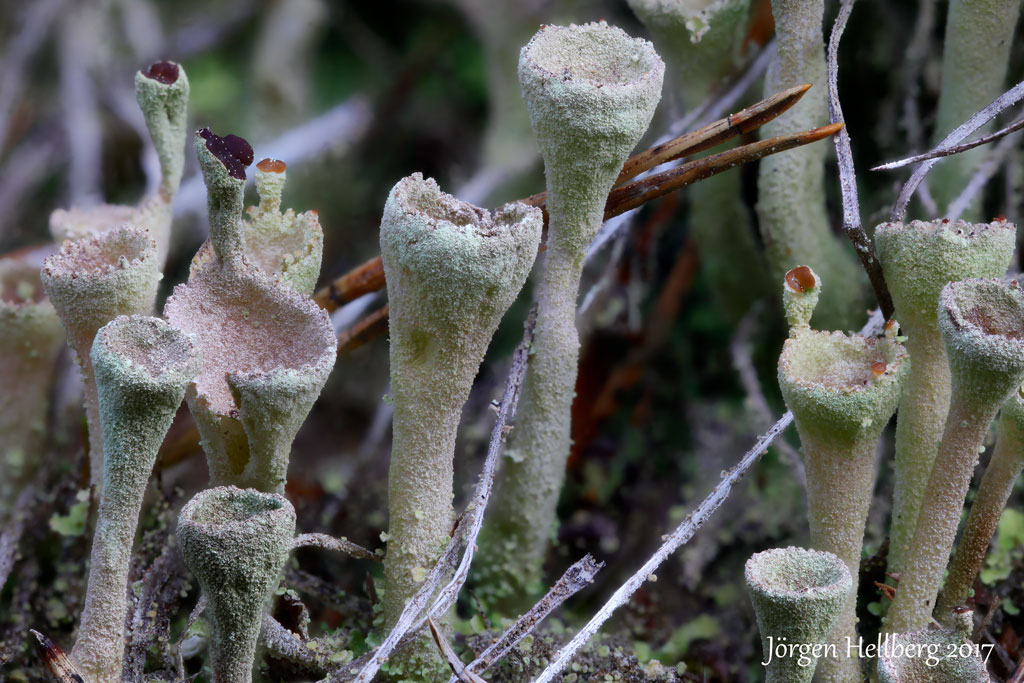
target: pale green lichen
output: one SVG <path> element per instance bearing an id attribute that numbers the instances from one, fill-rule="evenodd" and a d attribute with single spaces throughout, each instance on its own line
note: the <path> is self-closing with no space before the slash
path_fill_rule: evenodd
<path id="1" fill-rule="evenodd" d="M 794 547 L 766 550 L 750 557 L 745 566 L 745 577 L 748 593 L 753 604 L 761 637 L 767 683 L 809 683 L 812 679 L 821 649 L 794 653 L 778 652 L 774 646 L 824 647 L 852 590 L 851 573 L 844 562 L 831 553 Z"/>
<path id="2" fill-rule="evenodd" d="M 825 204 L 824 180 L 826 145 L 809 145 L 761 160 L 758 184 L 757 214 L 773 278 L 779 278 L 797 263 L 810 263 L 831 281 L 844 285 L 827 289 L 815 323 L 821 328 L 842 329 L 850 327 L 861 317 L 866 306 L 863 274 L 852 251 L 846 248 L 831 231 Z M 826 70 L 823 40 L 824 0 L 772 0 L 778 47 L 765 79 L 765 96 L 787 88 L 809 83 L 815 86 L 782 117 L 761 127 L 762 138 L 814 128 L 828 123 L 826 100 Z"/>
<path id="3" fill-rule="evenodd" d="M 913 364 L 899 407 L 895 446 L 895 473 L 888 571 L 902 573 L 913 536 L 922 499 L 942 435 L 950 398 L 950 379 L 948 362 L 938 323 L 937 304 L 940 292 L 947 283 L 972 277 L 997 277 L 1003 275 L 1012 258 L 1015 244 L 1016 226 L 1004 221 L 981 224 L 942 221 L 906 223 L 883 223 L 875 229 L 876 250 L 895 306 L 895 313 L 907 337 L 906 345 Z"/>
<path id="4" fill-rule="evenodd" d="M 815 272 L 808 266 L 798 266 L 788 271 L 784 279 L 782 300 L 785 314 L 790 330 L 790 336 L 795 336 L 810 329 L 810 320 L 817 305 L 821 293 L 820 280 Z"/>
<path id="5" fill-rule="evenodd" d="M 75 240 L 107 231 L 123 223 L 128 223 L 148 230 L 157 244 L 159 269 L 164 267 L 170 247 L 172 218 L 172 203 L 180 184 L 184 163 L 189 82 L 184 70 L 181 66 L 172 62 L 157 62 L 144 72 L 140 71 L 135 75 L 136 96 L 160 162 L 161 180 L 157 194 L 145 198 L 136 206 L 107 205 L 85 208 L 58 209 L 50 215 L 50 230 L 56 241 Z M 155 77 L 153 69 L 159 66 L 165 69 L 160 76 L 173 72 L 175 79 Z"/>
<path id="6" fill-rule="evenodd" d="M 630 6 L 650 32 L 660 55 L 664 58 L 673 91 L 687 111 L 693 111 L 707 101 L 738 68 L 740 51 L 748 22 L 750 0 L 629 0 Z M 707 178 L 687 189 L 689 225 L 700 254 L 701 268 L 708 280 L 710 292 L 716 308 L 737 323 L 768 286 L 766 264 L 757 241 L 747 208 L 742 200 L 741 176 L 739 172 L 728 172 Z M 736 146 L 733 140 L 726 148 Z"/>
<path id="7" fill-rule="evenodd" d="M 969 610 L 954 615 L 954 628 L 929 628 L 917 631 L 890 635 L 883 640 L 878 657 L 877 670 L 879 683 L 989 683 L 990 679 L 985 666 L 985 656 L 978 645 L 970 640 L 973 627 L 973 612 Z"/>
<path id="8" fill-rule="evenodd" d="M 400 181 L 389 193 L 381 224 L 380 242 L 389 300 L 391 379 L 394 413 L 394 432 L 389 480 L 389 526 L 385 571 L 384 616 L 387 627 L 394 623 L 449 540 L 453 515 L 453 461 L 457 429 L 465 401 L 498 323 L 525 283 L 536 255 L 543 223 L 540 209 L 512 203 L 492 213 L 443 194 L 436 182 L 417 173 Z M 430 660 L 438 658 L 433 644 L 426 641 Z"/>
<path id="9" fill-rule="evenodd" d="M 38 266 L 16 258 L 1 258 L 0 263 L 0 468 L 6 475 L 0 479 L 0 521 L 4 518 L 10 502 L 34 471 L 45 436 L 45 424 L 55 360 L 64 344 L 64 332 L 56 312 L 45 296 Z"/>
<path id="10" fill-rule="evenodd" d="M 790 276 L 786 277 L 784 297 L 796 323 L 779 359 L 778 378 L 784 400 L 794 416 L 805 460 L 811 541 L 814 548 L 834 553 L 846 564 L 852 577 L 858 577 L 865 525 L 875 481 L 877 446 L 883 429 L 895 411 L 910 365 L 906 351 L 894 338 L 876 338 L 806 329 L 803 324 L 811 313 L 800 299 L 808 294 L 794 291 Z M 859 683 L 862 679 L 858 658 L 848 656 L 847 643 L 856 641 L 856 580 L 829 640 L 837 646 L 836 653 L 819 661 L 819 681 Z M 807 268 L 816 286 L 807 288 L 812 295 L 821 285 Z"/>
<path id="11" fill-rule="evenodd" d="M 289 555 L 295 531 L 295 510 L 283 496 L 228 486 L 209 489 L 199 493 L 184 506 L 180 514 L 176 536 L 186 564 L 199 581 L 201 588 L 209 603 L 205 613 L 211 627 L 210 660 L 214 683 L 250 683 L 263 612 L 279 582 L 279 575 Z"/>
<path id="12" fill-rule="evenodd" d="M 943 590 L 934 612 L 936 619 L 948 625 L 953 609 L 965 603 L 985 560 L 989 546 L 1009 497 L 1024 466 L 1024 396 L 1019 388 L 1002 407 L 996 446 L 980 484 L 947 576 Z"/>
<path id="13" fill-rule="evenodd" d="M 165 316 L 174 325 L 194 335 L 204 357 L 203 369 L 185 395 L 198 425 L 213 485 L 228 484 L 271 492 L 283 492 L 292 442 L 335 365 L 337 343 L 328 315 L 309 298 L 273 280 L 246 260 L 242 202 L 244 179 L 232 176 L 225 164 L 208 149 L 204 139 L 197 134 L 197 150 L 208 189 L 213 259 L 193 271 L 188 284 L 177 286 L 165 305 Z"/>
<path id="14" fill-rule="evenodd" d="M 115 318 L 98 332 L 91 353 L 99 397 L 100 416 L 104 435 L 104 483 L 93 540 L 87 591 L 76 642 L 71 654 L 91 683 L 116 683 L 121 680 L 128 579 L 132 548 L 145 491 L 161 444 L 182 401 L 186 387 L 199 370 L 198 352 L 188 336 L 159 319 L 141 316 Z"/>
<path id="15" fill-rule="evenodd" d="M 944 432 L 925 492 L 913 539 L 895 597 L 885 623 L 886 633 L 900 633 L 923 629 L 929 622 L 960 520 L 964 501 L 978 457 L 979 448 L 998 409 L 1024 381 L 1024 295 L 1016 283 L 1007 284 L 999 280 L 970 279 L 951 283 L 942 289 L 939 302 L 939 324 L 945 343 L 951 371 L 952 395 Z"/>
<path id="16" fill-rule="evenodd" d="M 1004 91 L 1011 46 L 1015 39 L 1015 30 L 1021 5 L 1020 0 L 951 0 L 948 5 L 942 63 L 942 83 L 933 138 L 936 144 L 975 113 L 987 105 Z M 945 212 L 947 207 L 961 192 L 984 158 L 985 149 L 975 149 L 943 159 L 929 176 L 930 187 L 940 212 Z M 980 214 L 980 201 L 976 200 L 967 215 L 973 220 Z"/>
<path id="17" fill-rule="evenodd" d="M 577 26 L 545 26 L 521 52 L 518 77 L 545 165 L 547 185 L 548 239 L 536 295 L 538 310 L 533 353 L 523 387 L 513 446 L 522 456 L 518 462 L 509 459 L 492 508 L 488 530 L 482 537 L 480 566 L 487 569 L 478 576 L 488 601 L 505 598 L 523 603 L 537 587 L 552 531 L 570 445 L 570 415 L 576 377 L 579 342 L 575 321 L 577 296 L 585 249 L 601 226 L 606 198 L 626 158 L 646 130 L 660 97 L 664 66 L 650 43 L 629 37 L 626 33 L 603 22 Z"/>
<path id="18" fill-rule="evenodd" d="M 42 284 L 65 328 L 70 346 L 75 351 L 81 370 L 85 392 L 85 403 L 89 434 L 90 480 L 99 495 L 103 483 L 103 442 L 99 409 L 99 402 L 90 353 L 95 335 L 101 327 L 120 315 L 148 314 L 152 312 L 161 275 L 158 269 L 157 245 L 147 231 L 124 225 L 111 230 L 75 241 L 66 242 L 58 253 L 46 259 L 41 272 Z"/>
<path id="19" fill-rule="evenodd" d="M 260 199 L 260 205 L 246 209 L 251 219 L 244 224 L 245 255 L 251 265 L 255 265 L 270 277 L 307 296 L 313 294 L 320 272 L 323 249 L 323 233 L 316 210 L 296 214 L 292 208 L 281 213 L 281 196 L 285 183 L 286 171 L 284 162 L 266 159 L 257 164 L 255 180 Z M 206 241 L 193 259 L 191 268 L 192 274 L 215 258 L 211 243 Z"/>

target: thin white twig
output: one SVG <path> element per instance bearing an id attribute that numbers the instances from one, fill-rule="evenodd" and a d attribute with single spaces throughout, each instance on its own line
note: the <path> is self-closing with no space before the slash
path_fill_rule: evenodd
<path id="1" fill-rule="evenodd" d="M 993 175 L 998 171 L 1004 160 L 1018 141 L 1013 138 L 1005 137 L 993 148 L 959 195 L 951 202 L 946 212 L 946 218 L 953 220 L 959 219 L 964 212 Z"/>
<path id="2" fill-rule="evenodd" d="M 892 170 L 923 161 L 954 155 L 975 148 L 1006 136 L 1024 128 L 1024 116 L 1016 121 L 993 133 L 969 142 L 946 148 L 940 148 L 921 154 L 886 163 L 872 168 L 871 171 L 881 171 Z"/>
<path id="3" fill-rule="evenodd" d="M 733 487 L 758 460 L 772 443 L 793 420 L 793 412 L 787 411 L 725 475 L 708 496 L 665 539 L 663 543 L 641 568 L 630 577 L 560 651 L 554 660 L 533 683 L 550 683 L 569 663 L 575 655 L 619 607 L 625 604 L 637 590 L 671 554 L 691 538 L 727 499 Z M 859 333 L 867 336 L 876 334 L 883 328 L 885 318 L 877 308 Z"/>
<path id="4" fill-rule="evenodd" d="M 415 632 L 425 625 L 427 617 L 442 617 L 454 603 L 468 574 L 475 550 L 476 540 L 482 526 L 485 510 L 490 496 L 499 459 L 503 451 L 508 419 L 514 415 L 532 344 L 536 312 L 534 307 L 525 325 L 524 336 L 513 356 L 512 368 L 506 384 L 489 444 L 486 459 L 473 498 L 467 505 L 445 550 L 417 592 L 408 602 L 385 640 L 372 654 L 355 679 L 355 683 L 370 683 L 382 665 L 408 634 Z M 453 578 L 440 592 L 431 605 L 430 600 L 443 579 L 454 565 L 463 546 L 465 551 Z M 339 680 L 332 675 L 329 680 Z"/>
<path id="5" fill-rule="evenodd" d="M 1024 98 L 1024 80 L 1001 95 L 988 105 L 973 115 L 944 138 L 935 150 L 949 149 L 983 126 L 990 120 L 1006 109 L 1012 106 Z M 915 191 L 932 167 L 940 159 L 933 158 L 925 161 L 917 168 L 903 187 L 892 212 L 892 221 L 901 222 L 905 219 L 907 206 Z"/>

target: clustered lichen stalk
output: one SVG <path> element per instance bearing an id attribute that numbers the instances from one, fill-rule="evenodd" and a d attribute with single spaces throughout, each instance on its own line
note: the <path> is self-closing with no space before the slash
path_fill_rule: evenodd
<path id="1" fill-rule="evenodd" d="M 805 662 L 801 657 L 778 652 L 772 645 L 824 645 L 835 625 L 853 587 L 852 577 L 846 564 L 832 553 L 793 547 L 768 550 L 755 554 L 747 560 L 745 567 L 745 581 L 755 612 L 764 655 L 766 683 L 810 683 L 816 670 L 817 660 L 812 651 Z"/>
<path id="2" fill-rule="evenodd" d="M 800 263 L 809 263 L 841 286 L 828 288 L 816 322 L 823 329 L 843 329 L 852 327 L 863 314 L 865 308 L 863 274 L 851 250 L 845 248 L 831 232 L 825 204 L 824 177 L 826 146 L 808 145 L 783 154 L 773 155 L 761 161 L 758 189 L 757 214 L 773 278 L 781 279 L 784 273 Z M 765 79 L 765 93 L 772 94 L 786 88 L 808 83 L 816 85 L 784 116 L 761 127 L 762 139 L 784 133 L 810 129 L 828 123 L 826 100 L 826 69 L 822 29 L 824 0 L 772 0 L 778 48 Z"/>
<path id="3" fill-rule="evenodd" d="M 255 264 L 259 257 L 249 260 L 246 244 L 246 228 L 242 215 L 245 167 L 253 162 L 252 149 L 242 138 L 231 135 L 221 138 L 205 128 L 196 134 L 196 148 L 208 193 L 210 240 L 206 255 L 199 254 L 187 284 L 177 286 L 165 307 L 165 315 L 172 324 L 195 336 L 204 358 L 203 369 L 185 395 L 199 430 L 213 485 L 230 485 L 279 493 L 284 491 L 292 442 L 324 385 L 336 359 L 336 340 L 328 315 L 307 296 L 290 287 L 307 289 L 311 262 L 296 270 L 305 274 L 294 282 L 281 277 L 288 250 L 269 249 L 278 256 L 278 268 L 268 274 Z M 267 220 L 282 230 L 296 221 L 312 229 L 315 214 L 303 219 L 269 206 Z M 265 179 L 263 190 L 273 200 L 272 186 L 280 190 L 281 179 Z M 314 253 L 303 251 L 298 260 L 313 259 L 319 269 L 319 250 Z M 276 164 L 266 173 L 279 175 Z M 307 234 L 298 239 L 308 247 Z"/>
<path id="4" fill-rule="evenodd" d="M 792 329 L 779 360 L 778 379 L 785 403 L 793 413 L 801 443 L 807 475 L 807 490 L 812 547 L 835 554 L 845 563 L 854 582 L 829 641 L 835 644 L 837 656 L 820 659 L 818 681 L 860 683 L 863 679 L 858 657 L 849 656 L 848 643 L 857 643 L 856 610 L 857 582 L 866 521 L 875 481 L 877 448 L 881 433 L 894 412 L 909 366 L 904 348 L 891 336 L 876 338 L 811 330 L 808 325 L 821 284 L 811 269 L 803 265 L 790 271 L 785 278 L 783 298 Z"/>
<path id="5" fill-rule="evenodd" d="M 750 0 L 630 0 L 630 6 L 651 33 L 659 53 L 665 61 L 674 90 L 687 112 L 703 105 L 737 68 L 739 52 L 748 22 Z M 700 254 L 701 266 L 709 281 L 709 288 L 717 309 L 734 322 L 739 320 L 768 286 L 765 262 L 755 237 L 748 210 L 742 200 L 741 175 L 737 172 L 727 172 L 707 178 L 687 189 L 689 224 Z M 735 146 L 738 142 L 732 140 L 724 149 Z"/>
<path id="6" fill-rule="evenodd" d="M 922 629 L 929 623 L 960 519 L 964 501 L 983 440 L 999 408 L 1024 380 L 1024 297 L 1016 283 L 1008 285 L 998 280 L 971 279 L 952 283 L 943 288 L 939 303 L 939 324 L 946 346 L 952 381 L 952 395 L 943 436 L 924 495 L 912 544 L 884 625 L 887 633 L 900 633 Z"/>
<path id="7" fill-rule="evenodd" d="M 974 623 L 972 609 L 963 609 L 952 615 L 952 628 L 931 628 L 888 636 L 880 650 L 877 665 L 878 683 L 934 683 L 938 681 L 946 681 L 958 683 L 989 683 L 990 679 L 981 650 L 971 639 Z"/>
<path id="8" fill-rule="evenodd" d="M 936 143 L 1003 92 L 1011 48 L 1014 42 L 1021 0 L 950 0 L 947 13 L 942 64 L 942 83 L 933 138 Z M 984 147 L 946 158 L 930 174 L 929 185 L 941 215 L 963 189 L 987 152 Z M 964 215 L 971 220 L 978 219 L 980 212 L 980 202 L 976 200 Z"/>
<path id="9" fill-rule="evenodd" d="M 525 378 L 510 457 L 491 512 L 490 530 L 483 538 L 480 579 L 489 600 L 510 599 L 522 601 L 538 588 L 542 566 L 556 519 L 556 507 L 570 445 L 570 414 L 576 380 L 579 339 L 576 324 L 576 302 L 586 247 L 600 228 L 606 198 L 624 162 L 648 126 L 660 96 L 664 65 L 650 44 L 602 22 L 578 26 L 544 26 L 522 50 L 519 67 L 520 82 L 544 162 L 547 182 L 548 234 L 541 275 L 535 293 L 538 309 L 533 356 Z"/>
<path id="10" fill-rule="evenodd" d="M 1016 227 L 1004 221 L 982 224 L 936 221 L 914 221 L 909 223 L 883 223 L 876 228 L 875 241 L 877 252 L 906 342 L 912 365 L 899 405 L 895 443 L 893 510 L 891 515 L 888 572 L 899 574 L 903 571 L 917 522 L 918 514 L 942 434 L 950 399 L 950 370 L 938 320 L 938 301 L 941 290 L 948 282 L 975 277 L 997 277 L 1005 273 L 1014 252 Z"/>
<path id="11" fill-rule="evenodd" d="M 100 414 L 104 435 L 104 484 L 94 533 L 85 603 L 72 656 L 91 683 L 118 683 L 121 679 L 128 580 L 133 543 L 146 487 L 161 444 L 184 397 L 185 388 L 199 370 L 198 353 L 187 336 L 161 320 L 144 316 L 118 317 L 98 331 L 91 353 L 99 397 Z"/>
<path id="12" fill-rule="evenodd" d="M 64 331 L 53 307 L 45 298 L 37 266 L 12 258 L 0 259 L 0 468 L 5 474 L 0 480 L 0 525 L 5 517 L 11 501 L 30 476 L 39 458 L 45 435 L 47 409 L 55 361 L 64 343 Z"/>
<path id="13" fill-rule="evenodd" d="M 45 260 L 41 273 L 42 284 L 65 328 L 70 346 L 75 352 L 83 379 L 86 415 L 89 432 L 90 481 L 97 495 L 101 493 L 103 484 L 103 443 L 98 394 L 91 355 L 94 337 L 100 328 L 119 315 L 148 314 L 152 311 L 161 274 L 158 269 L 156 244 L 147 231 L 124 225 L 112 230 L 75 241 L 66 242 L 58 253 Z"/>
<path id="14" fill-rule="evenodd" d="M 279 576 L 290 552 L 295 531 L 295 510 L 283 496 L 228 486 L 208 489 L 199 493 L 184 506 L 179 516 L 176 537 L 186 564 L 199 581 L 203 594 L 209 602 L 206 612 L 211 627 L 210 660 L 214 683 L 250 683 L 264 610 L 279 581 Z"/>
<path id="15" fill-rule="evenodd" d="M 934 612 L 935 619 L 949 625 L 953 609 L 965 603 L 984 562 L 992 538 L 1015 483 L 1024 467 L 1024 396 L 1019 389 L 1002 407 L 997 442 L 971 507 L 964 530 L 949 568 L 944 587 Z"/>
<path id="16" fill-rule="evenodd" d="M 391 382 L 394 409 L 392 454 L 389 475 L 389 526 L 385 567 L 384 617 L 387 628 L 393 625 L 434 564 L 450 538 L 453 515 L 453 460 L 461 412 L 487 348 L 502 317 L 525 283 L 538 250 L 543 220 L 539 209 L 515 203 L 491 213 L 442 193 L 436 182 L 417 173 L 400 181 L 389 193 L 381 224 L 380 245 L 387 282 L 389 307 Z M 388 663 L 390 672 L 416 676 L 417 664 L 409 649 Z M 436 647 L 425 638 L 421 649 L 430 661 L 437 660 Z"/>

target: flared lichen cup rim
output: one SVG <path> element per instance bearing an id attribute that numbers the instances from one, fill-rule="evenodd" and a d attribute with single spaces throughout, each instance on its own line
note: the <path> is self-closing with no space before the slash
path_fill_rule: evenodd
<path id="1" fill-rule="evenodd" d="M 1009 344 L 1024 352 L 1024 296 L 1017 281 L 1006 283 L 998 279 L 967 279 L 947 284 L 942 291 L 939 302 L 940 321 L 946 334 L 952 338 L 967 335 L 986 345 L 996 345 L 1000 347 Z"/>
<path id="2" fill-rule="evenodd" d="M 102 204 L 97 206 L 83 207 L 58 208 L 51 213 L 49 219 L 50 233 L 56 242 L 73 241 L 103 234 L 125 223 L 131 223 L 138 208 L 130 205 Z"/>
<path id="3" fill-rule="evenodd" d="M 776 548 L 756 553 L 747 560 L 745 567 L 745 577 L 748 588 L 771 599 L 793 601 L 835 600 L 837 596 L 846 596 L 852 587 L 852 577 L 845 563 L 833 553 L 790 546 L 785 548 Z"/>
<path id="4" fill-rule="evenodd" d="M 157 257 L 157 244 L 146 229 L 134 227 L 126 223 L 107 231 L 88 236 L 78 240 L 66 241 L 58 252 L 48 257 L 44 262 L 42 273 L 56 279 L 77 280 L 85 282 L 98 280 L 111 273 L 120 270 L 142 266 Z"/>
<path id="5" fill-rule="evenodd" d="M 546 80 L 566 84 L 584 84 L 597 89 L 633 89 L 659 77 L 664 66 L 650 41 L 632 37 L 619 28 L 600 21 L 580 25 L 574 24 L 567 26 L 547 25 L 542 27 L 522 50 L 520 70 L 531 72 Z"/>
<path id="6" fill-rule="evenodd" d="M 507 204 L 492 211 L 473 205 L 443 191 L 435 179 L 426 177 L 419 171 L 401 179 L 393 188 L 392 195 L 398 208 L 403 214 L 421 217 L 430 228 L 448 227 L 460 231 L 471 230 L 484 237 L 491 236 L 499 230 L 519 224 L 534 209 L 518 202 Z"/>
<path id="7" fill-rule="evenodd" d="M 784 375 L 786 383 L 796 389 L 843 395 L 885 391 L 900 380 L 908 354 L 903 346 L 891 339 L 850 335 L 837 331 L 830 332 L 811 330 L 804 334 L 786 340 L 779 363 L 780 375 Z"/>
<path id="8" fill-rule="evenodd" d="M 196 494 L 181 510 L 179 525 L 207 536 L 235 535 L 239 530 L 251 527 L 254 521 L 270 522 L 275 526 L 287 523 L 294 514 L 291 506 L 285 497 L 279 494 L 261 492 L 254 489 L 243 489 L 232 486 L 222 486 L 204 490 Z"/>
<path id="9" fill-rule="evenodd" d="M 960 219 L 955 220 L 939 219 L 928 221 L 914 219 L 908 222 L 900 221 L 888 221 L 878 224 L 875 229 L 876 241 L 880 235 L 885 239 L 894 239 L 906 234 L 914 234 L 935 238 L 947 238 L 956 237 L 971 241 L 984 236 L 991 231 L 1016 231 L 1016 225 L 1004 218 L 998 218 L 988 223 L 973 223 Z"/>
<path id="10" fill-rule="evenodd" d="M 117 316 L 98 331 L 92 352 L 94 364 L 98 367 L 107 364 L 116 369 L 120 382 L 148 386 L 155 389 L 168 385 L 179 385 L 189 381 L 200 371 L 200 358 L 198 349 L 190 336 L 163 320 L 148 315 Z"/>

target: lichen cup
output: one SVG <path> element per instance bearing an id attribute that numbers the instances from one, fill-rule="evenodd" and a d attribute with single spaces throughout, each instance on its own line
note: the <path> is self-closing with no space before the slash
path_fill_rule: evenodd
<path id="1" fill-rule="evenodd" d="M 208 489 L 199 493 L 184 506 L 179 516 L 176 537 L 186 564 L 197 578 L 209 604 L 206 611 L 211 628 L 210 660 L 214 683 L 250 683 L 263 615 L 291 549 L 295 530 L 295 510 L 283 496 L 229 486 Z"/>
<path id="2" fill-rule="evenodd" d="M 65 243 L 59 252 L 45 260 L 41 273 L 42 284 L 65 328 L 68 340 L 77 357 L 83 380 L 89 437 L 90 481 L 98 494 L 103 490 L 103 442 L 98 396 L 91 355 L 93 341 L 99 329 L 119 315 L 147 315 L 152 311 L 161 275 L 158 268 L 157 245 L 147 231 L 126 224 L 105 232 Z"/>
<path id="3" fill-rule="evenodd" d="M 895 411 L 910 364 L 904 347 L 894 337 L 877 338 L 813 330 L 808 325 L 821 282 L 809 267 L 799 267 L 786 274 L 783 297 L 793 336 L 786 340 L 778 365 L 778 382 L 787 406 L 793 413 L 800 439 L 807 475 L 807 493 L 812 547 L 833 553 L 845 562 L 853 579 L 853 587 L 829 641 L 838 647 L 819 662 L 819 681 L 856 682 L 862 680 L 860 662 L 846 646 L 857 642 L 856 619 L 856 591 L 865 526 L 875 481 L 878 442 L 882 431 Z"/>
<path id="4" fill-rule="evenodd" d="M 1009 284 L 999 280 L 969 279 L 947 284 L 940 295 L 938 319 L 950 364 L 952 395 L 943 435 L 924 496 L 905 569 L 901 574 L 895 597 L 885 621 L 886 633 L 900 633 L 921 630 L 929 624 L 960 520 L 964 502 L 983 441 L 997 412 L 1024 381 L 1024 294 L 1016 281 Z"/>
<path id="5" fill-rule="evenodd" d="M 878 683 L 989 683 L 990 677 L 987 672 L 982 653 L 978 645 L 970 640 L 973 627 L 973 612 L 969 610 L 958 610 L 951 618 L 952 628 L 928 628 L 916 631 L 889 635 L 883 640 L 877 662 Z"/>
<path id="6" fill-rule="evenodd" d="M 829 635 L 837 621 L 852 588 L 851 574 L 843 561 L 831 553 L 794 547 L 763 551 L 750 557 L 745 566 L 745 578 L 748 592 L 754 608 L 764 650 L 767 683 L 807 683 L 812 680 L 819 655 L 826 646 Z M 800 652 L 788 650 L 787 645 L 808 648 Z"/>

